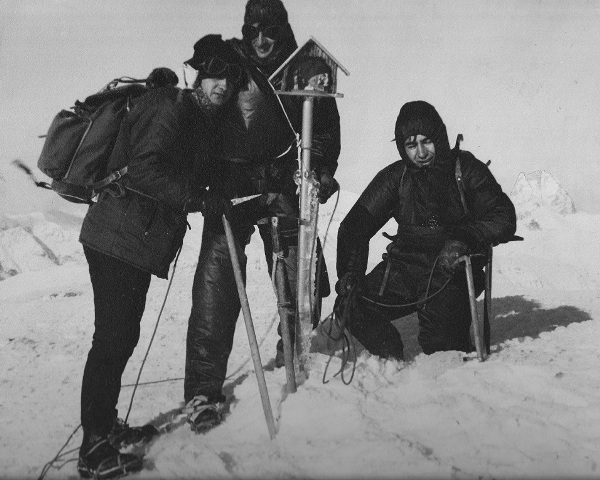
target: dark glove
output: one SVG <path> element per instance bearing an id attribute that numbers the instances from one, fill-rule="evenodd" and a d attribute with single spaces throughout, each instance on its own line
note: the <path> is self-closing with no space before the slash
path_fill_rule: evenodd
<path id="1" fill-rule="evenodd" d="M 220 193 L 209 190 L 201 197 L 199 209 L 204 217 L 220 217 L 224 215 L 229 218 L 232 206 L 230 200 Z"/>
<path id="2" fill-rule="evenodd" d="M 439 255 L 439 263 L 441 268 L 448 273 L 455 273 L 460 267 L 460 262 L 457 260 L 462 256 L 468 253 L 468 247 L 464 242 L 456 240 L 447 240 Z"/>
<path id="3" fill-rule="evenodd" d="M 323 172 L 320 176 L 320 184 L 318 196 L 319 202 L 323 204 L 340 188 L 339 183 L 327 172 Z"/>
<path id="4" fill-rule="evenodd" d="M 338 281 L 335 287 L 336 292 L 340 295 L 346 295 L 353 290 L 357 292 L 361 290 L 362 278 L 359 274 L 351 271 L 344 274 L 342 276 Z"/>

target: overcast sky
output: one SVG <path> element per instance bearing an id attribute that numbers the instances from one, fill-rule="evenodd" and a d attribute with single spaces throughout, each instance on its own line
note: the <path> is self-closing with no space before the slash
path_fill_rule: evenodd
<path id="1" fill-rule="evenodd" d="M 600 76 L 600 1 L 526 0 L 497 1 L 349 0 L 286 0 L 290 22 L 300 45 L 314 35 L 350 72 L 350 77 L 340 76 L 338 90 L 345 97 L 338 100 L 342 121 L 342 152 L 337 176 L 344 189 L 359 193 L 379 169 L 400 157 L 391 141 L 396 116 L 403 103 L 421 98 L 435 105 L 445 122 L 452 143 L 459 132 L 465 136 L 463 147 L 485 161 L 492 159 L 491 169 L 506 191 L 510 191 L 519 173 L 547 169 L 565 186 L 581 210 L 600 212 Z M 117 76 L 146 76 L 155 66 L 169 66 L 180 75 L 182 62 L 191 56 L 195 40 L 208 33 L 222 33 L 225 38 L 240 36 L 246 0 L 3 0 L 0 5 L 0 165 L 18 157 L 34 167 L 43 142 L 37 136 L 44 133 L 56 112 L 95 91 Z"/>

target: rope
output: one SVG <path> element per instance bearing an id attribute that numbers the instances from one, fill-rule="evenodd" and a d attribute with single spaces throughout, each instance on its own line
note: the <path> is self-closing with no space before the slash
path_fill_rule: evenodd
<path id="1" fill-rule="evenodd" d="M 278 313 L 275 313 L 269 326 L 260 342 L 258 344 L 259 348 L 261 347 L 275 323 L 279 317 Z M 231 374 L 226 377 L 226 381 L 230 379 L 242 370 L 243 367 L 251 360 L 251 356 L 248 356 L 244 362 L 235 370 Z"/>
<path id="2" fill-rule="evenodd" d="M 165 295 L 161 308 L 158 315 L 152 335 L 144 357 L 141 364 L 131 397 L 126 417 L 125 416 L 124 422 L 127 423 L 128 418 L 130 414 L 132 407 L 134 398 L 144 366 L 148 356 L 154 339 L 156 334 L 160 319 L 164 309 L 172 284 L 175 274 L 177 263 L 183 246 L 180 246 L 175 259 L 171 276 Z"/>
<path id="3" fill-rule="evenodd" d="M 75 434 L 81 426 L 81 424 L 75 428 L 61 448 L 59 450 L 53 459 L 45 464 L 39 477 L 38 476 L 38 480 L 42 480 L 49 470 L 49 469 L 53 467 L 57 469 L 62 468 L 65 464 L 78 460 L 76 459 L 70 459 L 65 461 L 58 466 L 53 465 L 59 460 L 64 457 L 64 456 L 77 450 L 77 448 L 67 451 L 63 453 L 64 448 L 67 446 Z"/>
<path id="4" fill-rule="evenodd" d="M 145 382 L 138 382 L 130 384 L 126 384 L 122 385 L 122 388 L 139 386 L 150 385 L 169 382 L 178 381 L 182 381 L 186 379 L 183 377 L 177 377 L 173 378 L 169 378 Z M 258 343 L 259 347 L 263 344 L 276 321 L 278 317 L 277 312 L 273 317 L 271 322 L 260 342 Z M 231 374 L 226 377 L 226 380 L 228 380 L 235 376 L 250 360 L 252 357 L 248 356 L 245 361 L 242 362 Z"/>
<path id="5" fill-rule="evenodd" d="M 315 287 L 316 295 L 319 295 L 320 289 L 320 284 L 322 268 L 324 263 L 324 253 L 328 237 L 329 230 L 332 223 L 333 218 L 338 206 L 340 195 L 340 188 L 336 193 L 336 199 L 332 213 L 327 225 L 323 239 L 323 241 L 317 262 L 317 268 L 315 280 Z M 316 234 L 317 230 L 315 227 L 315 236 L 313 244 L 313 250 L 310 251 L 312 256 L 314 251 L 316 240 Z M 311 258 L 311 270 L 310 274 L 312 279 L 312 272 L 313 258 Z M 311 311 L 314 316 L 314 311 L 311 303 Z M 321 313 L 319 310 L 319 315 Z M 319 320 L 320 323 L 320 317 Z"/>
<path id="6" fill-rule="evenodd" d="M 149 353 L 156 334 L 160 319 L 166 303 L 174 277 L 177 264 L 181 251 L 181 246 L 175 260 L 171 276 L 163 302 L 148 346 L 137 376 L 135 384 L 123 384 L 121 388 L 134 387 L 131 397 L 125 422 L 126 423 L 132 408 L 134 397 L 138 386 L 158 384 L 161 383 L 184 380 L 184 377 L 171 378 L 145 382 L 140 382 L 141 374 Z M 73 431 L 53 459 L 48 462 L 42 467 L 42 471 L 37 480 L 43 480 L 48 471 L 52 468 L 59 470 L 65 465 L 72 462 L 77 461 L 77 458 L 69 459 L 59 465 L 55 465 L 56 462 L 71 453 L 75 452 L 79 449 L 76 448 L 63 452 L 64 448 L 68 445 L 81 426 L 80 423 Z M 335 206 L 327 226 L 323 241 L 322 249 L 319 261 L 322 258 L 333 217 L 338 205 L 340 195 L 338 190 Z M 278 318 L 278 312 L 273 317 L 271 322 L 264 335 L 259 343 L 259 348 L 263 344 Z M 225 379 L 228 380 L 235 376 L 249 361 L 251 357 L 249 355 L 244 362 Z M 348 385 L 352 380 L 354 373 L 354 369 L 351 377 L 347 384 L 344 379 L 342 371 L 342 381 Z M 350 339 L 345 335 L 348 346 L 350 346 Z M 320 274 L 321 263 L 319 263 L 317 271 Z M 334 376 L 338 375 L 341 372 L 337 372 Z M 345 351 L 345 345 L 342 350 Z"/>
<path id="7" fill-rule="evenodd" d="M 323 324 L 330 319 L 330 325 L 327 331 L 324 326 L 324 331 L 328 338 L 335 342 L 342 341 L 342 350 L 341 357 L 342 363 L 340 369 L 332 377 L 340 375 L 342 380 L 345 385 L 349 385 L 352 381 L 355 373 L 356 366 L 356 362 L 354 362 L 351 375 L 347 382 L 344 377 L 344 373 L 352 350 L 354 351 L 354 356 L 356 359 L 356 348 L 355 344 L 351 339 L 351 334 L 346 326 L 349 314 L 348 310 L 352 300 L 357 293 L 354 286 L 346 296 L 341 297 L 336 309 L 322 321 Z M 373 304 L 380 306 L 391 308 L 400 308 L 425 304 L 444 290 L 453 277 L 451 277 L 433 294 L 429 295 L 434 272 L 439 260 L 439 255 L 435 260 L 430 272 L 424 298 L 416 301 L 404 304 L 387 304 L 375 301 L 361 294 L 361 298 Z M 329 383 L 326 377 L 329 366 L 334 354 L 333 352 L 327 361 L 323 374 L 322 381 L 323 384 Z M 335 324 L 341 333 L 337 336 L 333 335 L 333 328 Z M 338 312 L 343 312 L 341 318 Z"/>
<path id="8" fill-rule="evenodd" d="M 175 378 L 171 378 L 152 381 L 129 384 L 122 385 L 122 388 L 139 386 L 163 383 L 174 381 L 179 381 L 184 380 L 184 377 L 179 377 Z"/>
<path id="9" fill-rule="evenodd" d="M 344 371 L 352 349 L 356 358 L 356 348 L 351 336 L 346 333 L 345 324 L 345 319 L 341 324 L 337 323 L 341 330 L 341 334 L 337 339 L 332 336 L 333 323 L 337 322 L 335 313 L 333 312 L 325 318 L 320 324 L 324 324 L 329 319 L 331 319 L 331 326 L 329 332 L 325 332 L 329 338 L 337 342 L 342 339 L 342 365 L 339 371 L 334 374 L 334 377 L 340 374 L 344 384 L 348 385 L 352 382 L 355 371 L 355 364 L 353 365 L 351 377 L 347 382 L 344 376 Z M 320 280 L 324 257 L 324 253 L 328 238 L 330 228 L 339 203 L 341 188 L 336 193 L 336 199 L 332 213 L 327 225 L 323 239 L 323 243 L 317 261 L 317 268 L 315 280 L 315 287 L 317 296 L 320 290 Z M 312 279 L 313 270 L 315 247 L 316 241 L 318 236 L 316 227 L 311 250 L 310 277 Z M 325 378 L 329 365 L 334 354 L 331 354 L 327 362 L 323 376 L 323 383 L 329 383 Z M 309 296 L 311 313 L 314 316 L 314 308 L 312 302 L 312 295 Z"/>
<path id="10" fill-rule="evenodd" d="M 351 350 L 353 350 L 355 360 L 356 358 L 356 347 L 352 337 L 346 327 L 348 313 L 346 313 L 351 299 L 355 293 L 353 288 L 346 296 L 341 298 L 336 310 L 343 312 L 341 320 L 335 310 L 325 319 L 323 323 L 330 318 L 330 327 L 329 331 L 325 331 L 327 337 L 336 342 L 342 340 L 342 344 L 341 365 L 339 370 L 332 376 L 335 377 L 341 373 L 340 377 L 345 385 L 349 385 L 352 381 L 356 370 L 356 360 L 353 364 L 350 377 L 347 382 L 344 376 L 344 372 L 350 357 Z M 329 365 L 335 353 L 331 353 L 324 369 L 322 380 L 323 385 L 329 383 L 329 380 L 325 380 Z M 335 324 L 340 330 L 340 334 L 337 338 L 332 335 L 333 325 Z"/>
<path id="11" fill-rule="evenodd" d="M 124 421 L 126 423 L 132 408 L 134 398 L 139 382 L 144 365 L 148 356 L 157 331 L 158 325 L 167 300 L 168 296 L 174 277 L 178 259 L 182 249 L 182 247 L 180 247 L 177 253 L 168 287 L 155 325 L 154 330 L 140 368 L 138 374 L 131 397 L 127 415 Z M 61 469 L 65 464 L 78 460 L 76 459 L 70 459 L 57 466 L 54 465 L 56 461 L 68 454 L 78 450 L 76 448 L 63 453 L 61 452 L 69 443 L 75 434 L 81 426 L 80 423 L 70 435 L 55 457 L 44 465 L 42 472 L 38 480 L 42 480 L 50 468 Z M 158 383 L 159 381 L 154 382 L 146 382 L 149 383 Z"/>
<path id="12" fill-rule="evenodd" d="M 175 260 L 171 276 L 163 302 L 155 325 L 154 330 L 143 360 L 135 383 L 122 385 L 122 388 L 130 387 L 134 387 L 131 398 L 125 422 L 126 423 L 132 408 L 133 400 L 138 386 L 145 385 L 149 385 L 174 381 L 180 381 L 185 379 L 183 377 L 171 378 L 145 382 L 139 382 L 141 374 L 156 334 L 159 322 L 166 303 L 173 280 L 177 264 L 181 250 L 181 246 Z M 78 448 L 76 448 L 63 452 L 64 448 L 68 445 L 81 426 L 80 423 L 73 431 L 53 459 L 48 462 L 42 467 L 42 471 L 37 480 L 42 480 L 51 468 L 60 469 L 66 464 L 72 462 L 77 461 L 77 458 L 67 460 L 57 466 L 55 463 L 65 456 L 78 450 Z M 279 314 L 275 314 L 267 330 L 259 343 L 259 347 L 264 343 Z M 247 357 L 246 359 L 236 370 L 226 377 L 226 381 L 234 376 L 247 364 L 251 357 Z"/>
<path id="13" fill-rule="evenodd" d="M 441 293 L 452 279 L 451 276 L 437 291 L 430 295 L 428 295 L 434 271 L 439 259 L 439 255 L 434 262 L 430 273 L 426 290 L 424 298 L 416 301 L 404 304 L 389 304 L 378 302 L 369 298 L 365 296 L 361 296 L 362 298 L 370 303 L 380 306 L 391 308 L 402 308 L 412 306 L 416 306 L 421 304 L 425 304 L 431 299 Z"/>

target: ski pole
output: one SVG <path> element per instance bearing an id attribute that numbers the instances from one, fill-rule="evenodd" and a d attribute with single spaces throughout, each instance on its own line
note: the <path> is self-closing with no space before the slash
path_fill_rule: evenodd
<path id="1" fill-rule="evenodd" d="M 231 226 L 225 215 L 223 215 L 222 220 L 225 231 L 239 297 L 246 327 L 250 346 L 252 359 L 254 364 L 264 413 L 270 437 L 273 441 L 276 433 L 274 419 L 263 370 L 257 341 L 243 279 Z"/>

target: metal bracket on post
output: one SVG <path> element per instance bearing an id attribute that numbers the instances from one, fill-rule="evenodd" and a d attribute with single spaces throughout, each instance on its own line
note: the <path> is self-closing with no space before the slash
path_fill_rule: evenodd
<path id="1" fill-rule="evenodd" d="M 283 345 L 284 359 L 288 392 L 294 394 L 297 390 L 294 362 L 294 348 L 291 337 L 290 330 L 290 325 L 288 321 L 288 313 L 291 309 L 291 304 L 287 290 L 285 271 L 285 266 L 281 259 L 282 253 L 280 242 L 278 226 L 278 217 L 275 216 L 271 218 L 271 228 L 273 248 L 273 273 L 278 310 L 280 320 L 281 334 Z"/>

